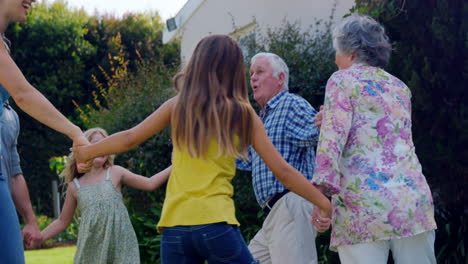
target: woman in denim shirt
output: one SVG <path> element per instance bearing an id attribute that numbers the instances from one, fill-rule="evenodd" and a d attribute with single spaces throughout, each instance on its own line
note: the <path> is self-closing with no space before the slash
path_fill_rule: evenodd
<path id="1" fill-rule="evenodd" d="M 73 141 L 73 145 L 83 145 L 88 143 L 80 128 L 74 125 L 55 108 L 40 92 L 30 85 L 12 59 L 9 54 L 9 44 L 4 35 L 5 30 L 10 23 L 17 22 L 25 22 L 27 17 L 28 11 L 35 0 L 0 0 L 0 106 L 11 96 L 19 107 L 34 118 L 55 130 L 69 136 Z M 0 167 L 0 263 L 5 263 L 20 264 L 24 263 L 23 245 L 20 228 L 17 215 L 14 207 L 5 177 L 1 172 Z M 0 109 L 0 118 L 3 114 L 3 106 Z"/>

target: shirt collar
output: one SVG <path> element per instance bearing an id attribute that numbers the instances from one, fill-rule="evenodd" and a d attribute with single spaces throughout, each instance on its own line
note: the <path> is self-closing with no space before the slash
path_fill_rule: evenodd
<path id="1" fill-rule="evenodd" d="M 362 62 L 355 62 L 357 63 L 353 63 L 350 67 L 351 68 L 362 67 L 366 67 L 370 66 L 369 64 Z"/>
<path id="2" fill-rule="evenodd" d="M 283 97 L 284 97 L 288 94 L 288 90 L 285 90 L 279 93 L 269 100 L 265 106 L 265 107 L 264 111 L 262 109 L 262 112 L 268 112 L 270 109 L 274 109 L 276 107 Z"/>

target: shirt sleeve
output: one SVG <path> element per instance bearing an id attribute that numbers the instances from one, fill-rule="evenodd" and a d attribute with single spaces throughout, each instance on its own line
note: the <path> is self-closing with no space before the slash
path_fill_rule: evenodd
<path id="1" fill-rule="evenodd" d="M 8 150 L 11 156 L 11 176 L 15 176 L 19 174 L 22 174 L 22 170 L 20 164 L 20 159 L 17 148 L 17 141 L 19 134 L 20 129 L 20 125 L 18 116 L 14 110 L 10 110 L 13 111 L 16 127 L 14 131 L 15 135 L 14 136 L 15 139 L 14 142 L 15 143 L 10 145 L 10 149 Z"/>
<path id="2" fill-rule="evenodd" d="M 247 151 L 247 155 L 248 155 L 247 159 L 244 159 L 240 158 L 236 160 L 236 168 L 240 170 L 250 171 L 252 170 L 251 153 L 251 146 L 249 146 Z"/>
<path id="3" fill-rule="evenodd" d="M 316 161 L 316 165 L 312 182 L 318 185 L 324 186 L 328 194 L 332 195 L 340 192 L 340 183 L 342 175 L 339 168 L 340 161 L 348 136 L 353 115 L 353 110 L 350 97 L 352 87 L 351 83 L 346 82 L 346 72 L 337 72 L 327 81 L 323 114 L 323 118 L 317 150 Z"/>
<path id="4" fill-rule="evenodd" d="M 317 112 L 306 100 L 302 99 L 300 100 L 296 100 L 291 106 L 291 108 L 288 114 L 287 123 L 287 140 L 292 144 L 299 147 L 311 147 L 316 145 L 319 137 L 320 128 L 316 127 L 314 119 L 317 113 Z"/>

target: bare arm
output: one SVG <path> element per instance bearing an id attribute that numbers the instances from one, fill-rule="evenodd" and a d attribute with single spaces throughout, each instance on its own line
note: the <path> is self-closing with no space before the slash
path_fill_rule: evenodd
<path id="1" fill-rule="evenodd" d="M 308 181 L 306 177 L 285 161 L 268 138 L 266 131 L 259 117 L 256 114 L 254 117 L 253 146 L 255 150 L 262 158 L 266 164 L 280 182 L 288 189 L 304 198 L 319 207 L 323 215 L 327 217 L 331 217 L 331 203 L 323 194 Z"/>
<path id="2" fill-rule="evenodd" d="M 23 218 L 26 224 L 22 231 L 23 239 L 26 243 L 26 248 L 34 248 L 40 245 L 41 241 L 41 235 L 36 221 L 36 217 L 33 211 L 28 190 L 26 182 L 22 174 L 19 174 L 12 177 L 12 197 L 16 208 L 19 212 Z"/>
<path id="3" fill-rule="evenodd" d="M 98 142 L 98 143 L 83 147 L 78 147 L 72 149 L 77 159 L 86 161 L 99 156 L 119 153 L 127 151 L 137 146 L 166 127 L 170 124 L 171 113 L 174 102 L 176 98 L 175 97 L 168 100 L 143 121 L 133 128 L 120 132 L 114 134 Z"/>
<path id="4" fill-rule="evenodd" d="M 87 141 L 83 135 L 81 129 L 73 124 L 54 107 L 39 91 L 29 84 L 20 70 L 11 58 L 4 46 L 2 40 L 0 40 L 0 83 L 11 95 L 19 107 L 28 114 L 42 123 L 57 131 L 66 135 L 74 141 L 74 145 L 80 145 L 87 144 Z"/>
<path id="5" fill-rule="evenodd" d="M 127 185 L 128 185 L 137 189 L 148 191 L 153 191 L 167 181 L 168 178 L 172 169 L 172 166 L 169 167 L 151 177 L 150 178 L 135 174 L 126 169 L 122 168 L 123 173 L 122 182 Z"/>
<path id="6" fill-rule="evenodd" d="M 43 241 L 45 241 L 55 236 L 66 229 L 72 221 L 75 211 L 77 204 L 76 196 L 77 190 L 74 183 L 70 183 L 67 189 L 66 197 L 63 208 L 62 207 L 62 212 L 59 218 L 55 220 L 46 228 L 41 232 Z"/>

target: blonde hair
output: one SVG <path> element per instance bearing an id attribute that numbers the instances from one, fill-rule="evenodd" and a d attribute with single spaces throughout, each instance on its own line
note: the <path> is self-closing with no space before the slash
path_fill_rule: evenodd
<path id="1" fill-rule="evenodd" d="M 226 155 L 245 156 L 247 148 L 252 142 L 252 132 L 254 111 L 249 101 L 244 66 L 244 59 L 241 51 L 235 40 L 225 35 L 212 35 L 202 39 L 197 45 L 185 69 L 174 77 L 174 86 L 179 95 L 171 116 L 171 121 L 174 145 L 179 148 L 185 147 L 191 157 L 203 157 L 206 153 L 210 142 L 213 138 L 218 144 L 218 155 Z"/>
<path id="2" fill-rule="evenodd" d="M 77 179 L 84 175 L 83 173 L 79 173 L 77 169 L 77 163 L 75 158 L 73 154 L 73 152 L 71 152 L 67 158 L 66 164 L 64 169 L 60 175 L 63 179 L 65 185 L 68 185 L 73 179 L 78 178 Z M 93 128 L 84 132 L 85 137 L 89 140 L 97 133 L 101 134 L 104 138 L 109 136 L 108 135 L 108 134 L 104 129 L 100 128 Z M 107 168 L 113 165 L 114 161 L 115 155 L 109 155 L 106 161 L 103 166 Z"/>

